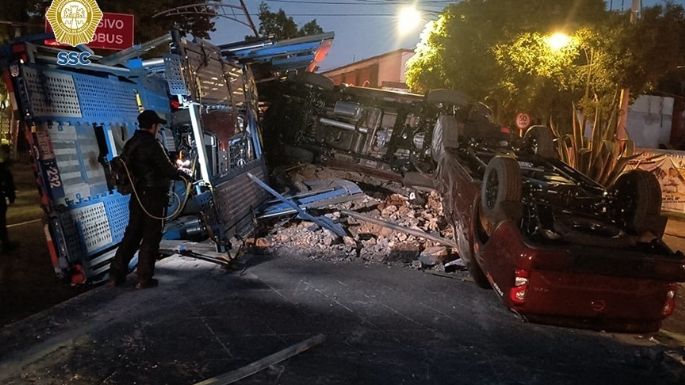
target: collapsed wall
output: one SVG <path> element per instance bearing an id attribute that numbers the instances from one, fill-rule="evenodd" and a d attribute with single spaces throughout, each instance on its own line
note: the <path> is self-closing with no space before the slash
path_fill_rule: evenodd
<path id="1" fill-rule="evenodd" d="M 271 254 L 288 255 L 304 258 L 338 261 L 355 261 L 386 263 L 400 263 L 423 267 L 435 266 L 439 268 L 445 263 L 457 259 L 456 251 L 437 242 L 345 215 L 344 211 L 353 211 L 371 217 L 447 239 L 453 239 L 453 229 L 444 218 L 441 197 L 434 191 L 420 192 L 407 188 L 396 182 L 387 181 L 357 172 L 339 170 L 307 164 L 288 169 L 275 170 L 275 180 L 292 195 L 308 191 L 308 181 L 319 181 L 329 179 L 344 179 L 356 182 L 365 191 L 363 195 L 354 200 L 336 204 L 318 210 L 318 214 L 322 214 L 346 228 L 348 235 L 339 239 L 331 230 L 323 229 L 309 221 L 300 220 L 295 216 L 283 217 L 273 220 L 266 234 L 255 241 L 255 247 Z"/>

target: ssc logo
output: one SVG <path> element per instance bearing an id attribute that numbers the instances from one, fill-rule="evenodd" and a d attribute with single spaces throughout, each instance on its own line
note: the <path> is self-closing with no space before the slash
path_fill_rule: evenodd
<path id="1" fill-rule="evenodd" d="M 60 51 L 57 55 L 57 65 L 88 65 L 92 62 L 89 59 L 91 54 L 87 52 L 65 51 Z"/>
<path id="2" fill-rule="evenodd" d="M 90 43 L 94 38 L 95 32 L 103 16 L 102 12 L 99 8 L 95 0 L 53 0 L 46 13 L 46 18 L 50 24 L 54 32 L 56 41 L 65 45 L 74 47 L 78 45 Z"/>

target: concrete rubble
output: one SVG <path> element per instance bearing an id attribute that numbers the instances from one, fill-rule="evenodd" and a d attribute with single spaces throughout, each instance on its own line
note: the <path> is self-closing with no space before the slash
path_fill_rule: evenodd
<path id="1" fill-rule="evenodd" d="M 457 251 L 436 242 L 346 216 L 340 211 L 351 210 L 372 217 L 448 239 L 453 239 L 453 229 L 444 218 L 441 198 L 436 191 L 419 192 L 403 186 L 397 182 L 383 180 L 359 173 L 309 165 L 304 165 L 279 173 L 274 179 L 279 180 L 282 188 L 293 194 L 302 192 L 307 180 L 333 178 L 347 179 L 358 183 L 366 195 L 357 200 L 333 205 L 317 212 L 339 223 L 347 230 L 349 236 L 340 238 L 328 230 L 323 230 L 311 222 L 300 220 L 293 215 L 275 222 L 264 236 L 256 239 L 255 246 L 270 253 L 287 254 L 297 253 L 299 257 L 337 261 L 358 261 L 381 263 L 400 263 L 410 266 L 443 270 L 445 264 L 458 258 Z"/>

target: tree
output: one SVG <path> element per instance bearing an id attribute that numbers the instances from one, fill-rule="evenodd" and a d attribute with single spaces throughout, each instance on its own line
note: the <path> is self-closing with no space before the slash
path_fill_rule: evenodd
<path id="1" fill-rule="evenodd" d="M 557 116 L 567 110 L 570 102 L 576 102 L 581 109 L 594 108 L 606 119 L 614 108 L 614 97 L 620 88 L 627 87 L 636 95 L 653 90 L 659 79 L 677 67 L 685 57 L 685 19 L 682 7 L 667 5 L 645 10 L 643 19 L 636 25 L 630 24 L 626 14 L 609 13 L 602 24 L 580 28 L 571 36 L 571 43 L 562 50 L 554 51 L 545 42 L 545 37 L 538 33 L 523 33 L 511 42 L 497 45 L 493 50 L 498 64 L 503 70 L 503 85 L 514 85 L 511 94 L 519 96 L 520 101 L 510 101 L 513 106 L 531 111 L 538 110 L 538 116 Z M 545 89 L 538 89 L 539 84 L 550 85 Z"/>
<path id="2" fill-rule="evenodd" d="M 39 2 L 35 0 L 19 0 L 11 1 L 0 2 L 0 18 L 3 22 L 0 26 L 0 44 L 14 37 L 16 28 L 19 28 L 19 31 L 31 31 L 33 32 L 42 31 L 43 25 L 39 19 L 42 15 L 41 7 Z M 17 23 L 12 26 L 12 22 Z"/>
<path id="3" fill-rule="evenodd" d="M 543 122 L 553 115 L 568 114 L 572 100 L 583 106 L 583 99 L 611 100 L 615 89 L 627 86 L 636 94 L 647 89 L 666 71 L 674 69 L 677 61 L 683 58 L 684 22 L 682 7 L 673 5 L 645 9 L 641 22 L 634 26 L 629 25 L 627 15 L 606 11 L 602 0 L 562 0 L 551 2 L 544 0 L 466 0 L 447 7 L 436 21 L 424 31 L 415 55 L 408 64 L 407 81 L 412 89 L 420 91 L 428 88 L 445 87 L 459 89 L 477 99 L 484 100 L 494 108 L 499 122 L 508 125 L 517 111 L 532 111 Z M 574 33 L 573 44 L 561 52 L 553 53 L 545 42 L 545 37 L 559 29 Z"/>
<path id="4" fill-rule="evenodd" d="M 320 34 L 324 32 L 321 26 L 319 26 L 316 20 L 317 19 L 314 19 L 310 21 L 306 23 L 305 23 L 299 31 L 299 35 L 301 36 L 312 35 Z"/>
<path id="5" fill-rule="evenodd" d="M 315 19 L 308 22 L 299 29 L 293 18 L 289 16 L 281 9 L 276 12 L 272 12 L 267 4 L 262 1 L 259 6 L 259 12 L 258 16 L 260 21 L 259 30 L 259 34 L 264 37 L 269 37 L 278 40 L 284 40 L 296 37 L 322 33 L 323 29 L 319 26 Z M 251 40 L 255 38 L 254 36 L 246 36 L 245 40 Z"/>

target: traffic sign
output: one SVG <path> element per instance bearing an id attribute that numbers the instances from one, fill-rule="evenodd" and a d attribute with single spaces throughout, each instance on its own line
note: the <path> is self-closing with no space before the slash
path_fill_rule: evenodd
<path id="1" fill-rule="evenodd" d="M 516 126 L 521 130 L 523 130 L 529 127 L 530 125 L 531 120 L 529 115 L 525 113 L 518 113 L 516 116 Z"/>

